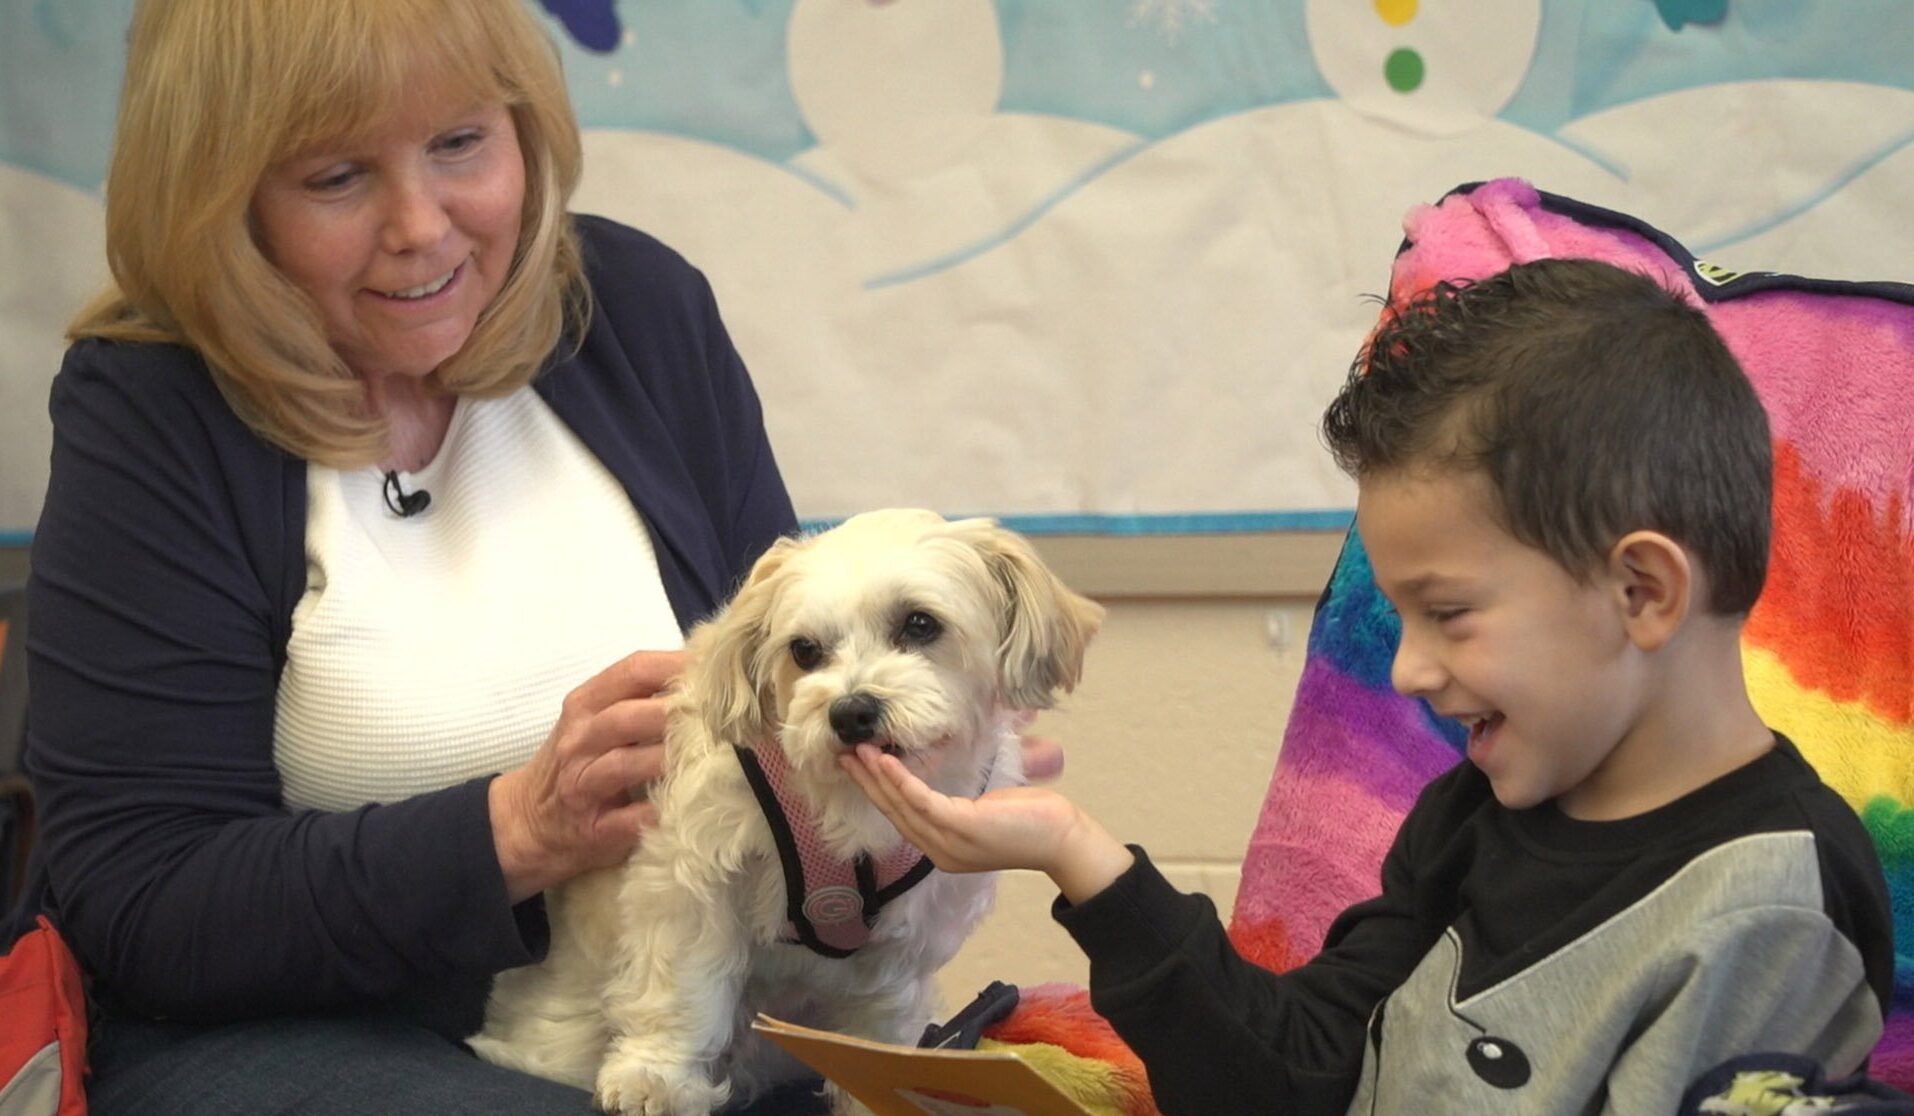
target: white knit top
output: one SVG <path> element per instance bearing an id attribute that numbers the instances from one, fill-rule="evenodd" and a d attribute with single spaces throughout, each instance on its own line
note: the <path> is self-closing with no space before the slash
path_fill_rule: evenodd
<path id="1" fill-rule="evenodd" d="M 501 400 L 459 400 L 443 446 L 429 466 L 400 476 L 404 491 L 427 490 L 432 498 L 424 512 L 403 519 L 386 507 L 382 471 L 308 467 L 307 590 L 295 609 L 285 669 L 277 691 L 275 758 L 287 807 L 339 810 L 406 797 L 521 764 L 547 736 L 570 689 L 636 649 L 675 649 L 683 645 L 643 522 L 619 483 L 528 386 Z"/>

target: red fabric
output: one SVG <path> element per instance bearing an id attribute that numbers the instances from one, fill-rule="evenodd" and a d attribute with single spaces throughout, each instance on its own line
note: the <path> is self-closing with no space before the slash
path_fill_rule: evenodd
<path id="1" fill-rule="evenodd" d="M 995 1041 L 1016 1045 L 1046 1044 L 1060 1048 L 1078 1058 L 1099 1062 L 1114 1070 L 1116 1077 L 1108 1101 L 1129 1116 L 1161 1116 L 1151 1096 L 1145 1067 L 1104 1018 L 1089 1005 L 1087 989 L 1061 982 L 1022 987 L 1017 1007 L 1009 1017 L 986 1028 L 985 1035 Z"/>
<path id="2" fill-rule="evenodd" d="M 28 1062 L 52 1044 L 58 1043 L 61 1074 L 57 1109 L 29 1113 L 22 1109 L 17 1116 L 84 1116 L 86 1109 L 84 1086 L 87 1026 L 84 994 L 78 963 L 52 924 L 43 915 L 37 919 L 37 928 L 20 938 L 0 960 L 0 1019 L 7 1022 L 0 1030 L 0 1092 L 4 1092 Z M 0 1116 L 16 1116 L 9 1106 Z"/>

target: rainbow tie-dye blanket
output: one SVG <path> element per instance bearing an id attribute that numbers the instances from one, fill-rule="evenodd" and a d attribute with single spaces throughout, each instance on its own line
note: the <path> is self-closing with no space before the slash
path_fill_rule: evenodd
<path id="1" fill-rule="evenodd" d="M 1886 1082 L 1914 1089 L 1914 286 L 1817 281 L 1770 273 L 1731 274 L 1694 259 L 1683 247 L 1633 218 L 1541 193 L 1518 179 L 1463 187 L 1410 213 L 1390 284 L 1394 303 L 1442 278 L 1481 277 L 1538 257 L 1593 257 L 1683 283 L 1697 295 L 1769 409 L 1776 446 L 1775 532 L 1768 585 L 1745 630 L 1744 660 L 1757 708 L 1772 726 L 1790 736 L 1831 785 L 1860 813 L 1881 852 L 1892 895 L 1898 947 L 1894 1005 L 1871 1071 Z M 1378 864 L 1420 787 L 1461 757 L 1463 731 L 1389 687 L 1389 667 L 1400 628 L 1373 585 L 1366 557 L 1352 533 L 1317 609 L 1304 672 L 1265 805 L 1247 850 L 1230 931 L 1240 951 L 1268 967 L 1285 970 L 1311 956 L 1339 910 L 1376 892 Z M 1054 1043 L 1067 1049 L 1046 1059 L 1090 1062 L 1099 1082 L 1086 1096 L 1107 1112 L 1151 1113 L 1140 1065 L 1088 1016 L 1080 989 L 1044 985 L 990 1035 L 1010 1044 Z"/>

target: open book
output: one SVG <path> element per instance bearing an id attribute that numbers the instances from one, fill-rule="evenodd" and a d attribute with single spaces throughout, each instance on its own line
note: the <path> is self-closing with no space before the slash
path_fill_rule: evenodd
<path id="1" fill-rule="evenodd" d="M 1091 1116 L 1014 1053 L 1000 1051 L 954 1050 L 884 1044 L 786 1023 L 760 1014 L 752 1027 L 854 1095 L 879 1116 Z"/>

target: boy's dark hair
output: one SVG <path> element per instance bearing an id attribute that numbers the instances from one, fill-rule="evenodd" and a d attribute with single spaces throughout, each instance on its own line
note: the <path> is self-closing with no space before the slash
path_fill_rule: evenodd
<path id="1" fill-rule="evenodd" d="M 1340 467 L 1356 478 L 1418 464 L 1482 469 L 1489 479 L 1506 529 L 1520 541 L 1547 552 L 1579 579 L 1603 562 L 1614 542 L 1635 529 L 1659 530 L 1694 553 L 1712 588 L 1707 607 L 1722 615 L 1745 615 L 1760 594 L 1768 563 L 1772 466 L 1767 417 L 1747 378 L 1703 313 L 1646 276 L 1592 260 L 1544 259 L 1471 283 L 1438 283 L 1387 318 L 1352 364 L 1348 380 L 1323 417 L 1322 432 Z"/>

